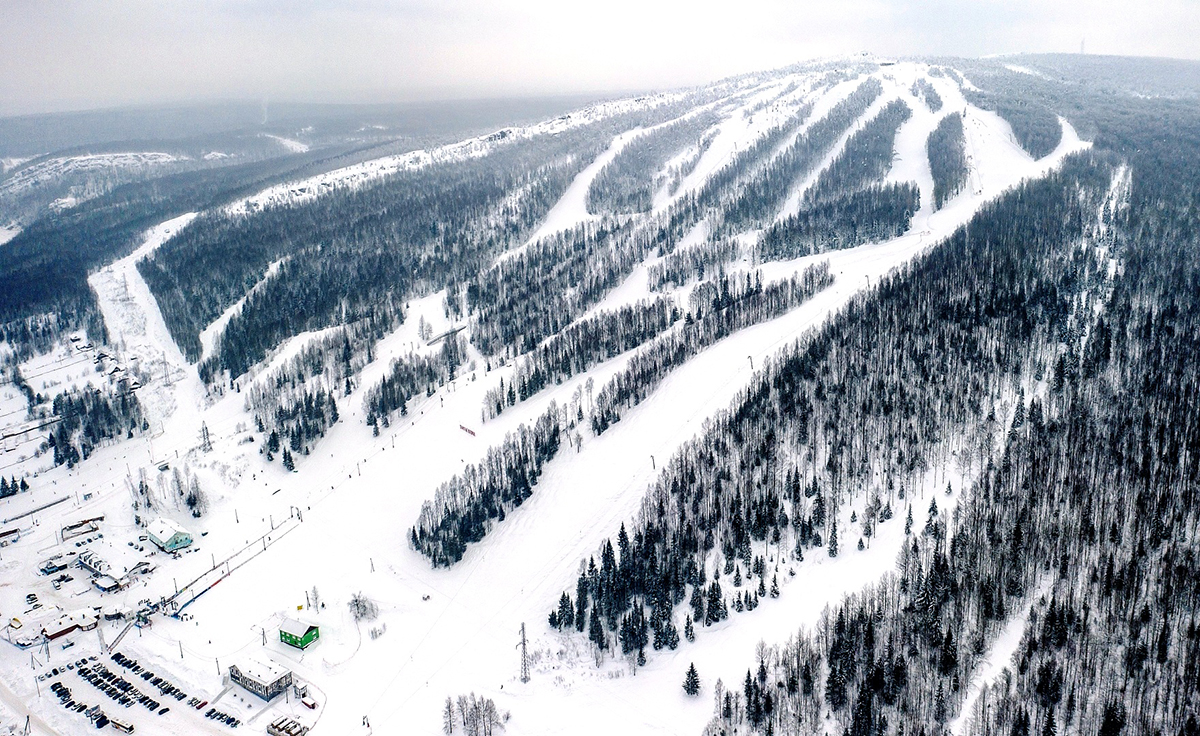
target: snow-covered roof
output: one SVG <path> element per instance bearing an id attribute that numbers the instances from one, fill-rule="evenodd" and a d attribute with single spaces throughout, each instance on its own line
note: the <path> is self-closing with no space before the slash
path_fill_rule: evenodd
<path id="1" fill-rule="evenodd" d="M 291 671 L 269 660 L 248 659 L 235 665 L 246 676 L 261 683 L 269 685 L 287 674 Z"/>
<path id="2" fill-rule="evenodd" d="M 161 541 L 166 541 L 170 539 L 177 533 L 187 534 L 186 530 L 181 527 L 178 523 L 166 518 L 159 518 L 149 524 L 147 528 L 148 533 Z"/>
<path id="3" fill-rule="evenodd" d="M 310 628 L 316 625 L 298 621 L 294 619 L 285 617 L 279 626 L 279 630 L 297 638 L 303 638 Z"/>
<path id="4" fill-rule="evenodd" d="M 96 623 L 98 619 L 94 611 L 87 609 L 81 609 L 76 611 L 65 613 L 45 626 L 44 629 L 48 632 L 57 632 L 74 627 L 88 627 Z"/>

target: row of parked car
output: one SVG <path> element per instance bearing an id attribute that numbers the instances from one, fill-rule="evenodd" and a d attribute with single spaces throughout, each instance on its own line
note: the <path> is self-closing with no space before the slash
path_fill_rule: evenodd
<path id="1" fill-rule="evenodd" d="M 55 681 L 50 687 L 51 692 L 57 697 L 66 709 L 81 713 L 85 711 L 88 707 L 85 703 L 77 702 L 73 699 L 71 690 L 59 681 Z"/>
<path id="2" fill-rule="evenodd" d="M 112 656 L 113 661 L 138 675 L 145 681 L 158 688 L 164 697 L 171 697 L 181 702 L 187 697 L 185 693 L 165 678 L 156 675 L 151 671 L 141 667 L 138 662 L 127 657 L 120 652 L 116 652 Z"/>
<path id="3" fill-rule="evenodd" d="M 94 661 L 97 659 L 94 655 L 76 661 L 60 667 L 55 667 L 48 671 L 41 673 L 37 676 L 37 681 L 44 681 L 48 679 L 86 665 L 90 661 Z"/>
<path id="4" fill-rule="evenodd" d="M 78 671 L 80 677 L 110 697 L 115 702 L 127 708 L 131 707 L 135 702 L 142 705 L 152 712 L 157 711 L 159 715 L 163 715 L 169 711 L 169 707 L 160 707 L 160 703 L 149 696 L 141 692 L 130 682 L 110 670 L 102 664 L 98 663 L 91 666 L 80 667 Z"/>
<path id="5" fill-rule="evenodd" d="M 98 705 L 89 707 L 84 703 L 74 701 L 71 696 L 71 689 L 57 681 L 51 685 L 51 690 L 59 699 L 66 709 L 79 713 L 85 714 L 98 730 L 110 724 L 116 730 L 126 733 L 133 733 L 135 729 L 133 725 L 109 716 L 102 711 Z"/>
<path id="6" fill-rule="evenodd" d="M 215 709 L 216 708 L 210 708 L 205 712 L 204 717 L 224 723 L 232 728 L 237 728 L 241 723 L 239 719 L 231 715 Z"/>

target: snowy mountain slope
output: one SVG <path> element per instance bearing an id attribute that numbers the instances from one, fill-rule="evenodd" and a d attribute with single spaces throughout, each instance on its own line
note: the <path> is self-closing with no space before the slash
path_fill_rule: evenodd
<path id="1" fill-rule="evenodd" d="M 291 474 L 263 460 L 238 390 L 208 390 L 172 341 L 135 263 L 190 220 L 188 215 L 151 230 L 138 252 L 91 276 L 113 344 L 127 364 L 139 363 L 147 378 L 138 394 L 152 420 L 149 434 L 103 448 L 80 469 L 44 469 L 37 500 L 94 493 L 62 504 L 15 554 L 30 565 L 52 543 L 51 527 L 87 514 L 106 513 L 108 536 L 136 539 L 125 477 L 164 459 L 190 468 L 209 489 L 210 509 L 192 520 L 176 499 L 160 498 L 157 512 L 177 517 L 198 534 L 200 553 L 156 558 L 161 568 L 145 585 L 102 600 L 156 599 L 300 512 L 305 520 L 187 608 L 186 622 L 158 615 L 153 626 L 121 646 L 210 701 L 224 689 L 216 672 L 245 657 L 266 655 L 291 667 L 321 695 L 317 714 L 280 702 L 265 717 L 260 703 L 226 692 L 219 706 L 259 725 L 276 713 L 291 712 L 329 733 L 353 732 L 365 714 L 379 733 L 436 733 L 440 727 L 438 709 L 444 697 L 473 691 L 494 699 L 511 716 L 507 734 L 561 733 L 566 720 L 587 723 L 588 732 L 698 733 L 710 716 L 710 698 L 690 699 L 678 691 L 682 670 L 695 661 L 708 696 L 717 676 L 734 688 L 758 641 L 782 641 L 802 626 L 814 627 L 825 606 L 876 581 L 893 563 L 902 540 L 897 523 L 883 529 L 867 552 L 839 559 L 810 559 L 794 566 L 779 600 L 704 631 L 674 652 L 656 652 L 644 669 L 611 659 L 597 669 L 583 637 L 547 631 L 544 616 L 577 575 L 579 562 L 637 512 L 646 488 L 668 457 L 748 384 L 754 368 L 840 310 L 852 297 L 965 224 L 981 207 L 1024 178 L 1040 177 L 1086 145 L 1065 120 L 1059 149 L 1035 162 L 1016 145 L 1006 121 L 967 104 L 946 78 L 931 78 L 950 111 L 965 110 L 973 186 L 934 213 L 924 141 L 939 117 L 909 98 L 914 115 L 898 134 L 890 180 L 918 182 L 923 204 L 905 235 L 890 241 L 759 266 L 767 282 L 787 277 L 815 262 L 829 260 L 836 283 L 797 310 L 723 339 L 668 376 L 651 396 L 602 437 L 587 436 L 548 464 L 534 494 L 451 569 L 434 569 L 406 544 L 407 528 L 438 485 L 555 403 L 567 405 L 623 368 L 631 353 L 619 355 L 480 424 L 482 393 L 511 374 L 511 364 L 486 371 L 484 355 L 431 397 L 420 397 L 375 438 L 365 426 L 361 399 L 392 359 L 413 351 L 430 353 L 415 331 L 420 316 L 438 333 L 468 321 L 446 316 L 441 290 L 409 301 L 406 322 L 379 342 L 351 395 L 339 398 L 343 418 Z M 815 100 L 813 120 L 853 89 L 852 81 L 809 93 L 812 78 L 801 75 L 756 90 L 727 120 L 679 191 L 694 191 L 727 160 L 807 99 Z M 486 156 L 493 142 L 485 138 L 379 161 L 261 192 L 235 205 L 243 213 L 277 202 L 301 202 L 326 188 L 348 186 L 446 157 Z M 595 174 L 634 133 L 625 133 L 579 175 L 540 226 L 542 235 L 587 219 L 582 197 Z M 302 654 L 273 641 L 275 625 L 316 586 L 328 607 L 297 613 L 322 624 L 322 641 Z M 222 727 L 178 706 L 168 719 L 136 712 L 139 733 L 220 732 Z M 588 315 L 646 298 L 648 257 Z M 858 125 L 927 71 L 926 65 L 900 64 L 877 73 L 889 88 Z M 3 676 L 26 703 L 36 702 L 36 688 L 20 672 L 26 661 L 13 650 L 2 656 Z M 262 382 L 316 334 L 307 333 L 282 344 L 249 380 Z M 380 621 L 356 624 L 347 614 L 346 600 L 360 590 L 381 605 Z M 536 136 L 627 108 L 614 105 L 513 132 Z M 519 683 L 513 647 L 524 623 L 534 657 L 532 682 Z M 57 732 L 72 733 L 84 722 L 51 701 L 35 709 Z M 945 467 L 932 468 L 920 497 L 964 478 Z M 0 596 L 5 614 L 23 591 L 42 582 L 31 574 Z M 20 497 L 0 502 L 3 518 L 35 505 Z M 97 651 L 91 636 L 77 635 L 79 646 L 53 659 Z M 46 599 L 67 608 L 77 603 L 66 593 L 44 592 Z M 211 453 L 198 449 L 202 424 L 214 437 Z M 778 107 L 746 117 L 741 111 L 772 101 Z M 792 80 L 799 89 L 779 99 L 778 92 Z M 220 330 L 220 320 L 209 326 L 207 346 Z M 687 287 L 669 294 L 685 306 Z M 754 264 L 739 262 L 730 271 L 749 271 Z M 120 630 L 102 623 L 109 641 Z M 95 700 L 83 682 L 70 685 Z M 688 239 L 702 238 L 703 221 Z"/>
<path id="2" fill-rule="evenodd" d="M 60 157 L 43 160 L 17 170 L 0 182 L 0 196 L 11 195 L 23 189 L 37 186 L 69 174 L 93 171 L 128 168 L 151 167 L 175 162 L 179 159 L 174 155 L 162 152 L 128 152 Z"/>
<path id="3" fill-rule="evenodd" d="M 534 125 L 517 128 L 507 128 L 482 136 L 428 150 L 420 150 L 364 162 L 299 181 L 278 185 L 232 203 L 226 207 L 231 212 L 253 211 L 258 208 L 306 201 L 334 188 L 358 186 L 400 171 L 418 169 L 436 162 L 486 156 L 497 144 L 507 140 L 543 135 L 551 135 L 631 110 L 650 108 L 671 102 L 681 96 L 674 94 L 664 94 L 648 97 L 640 97 L 599 104 Z"/>

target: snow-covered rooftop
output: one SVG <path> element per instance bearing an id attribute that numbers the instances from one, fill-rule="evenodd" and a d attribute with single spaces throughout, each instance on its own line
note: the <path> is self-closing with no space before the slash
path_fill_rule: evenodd
<path id="1" fill-rule="evenodd" d="M 247 659 L 235 665 L 239 671 L 246 676 L 265 685 L 273 683 L 289 674 L 290 670 L 270 660 Z"/>
<path id="2" fill-rule="evenodd" d="M 186 530 L 175 521 L 165 518 L 159 518 L 149 524 L 147 528 L 148 533 L 158 540 L 165 541 L 170 539 L 177 533 L 187 534 Z"/>
<path id="3" fill-rule="evenodd" d="M 284 618 L 279 627 L 280 631 L 295 637 L 300 638 L 304 637 L 310 628 L 315 625 L 306 623 L 290 618 Z"/>

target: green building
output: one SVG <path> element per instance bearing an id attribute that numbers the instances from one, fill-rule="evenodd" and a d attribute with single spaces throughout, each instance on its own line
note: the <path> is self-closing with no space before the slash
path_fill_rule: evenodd
<path id="1" fill-rule="evenodd" d="M 155 544 L 165 551 L 170 553 L 193 544 L 193 537 L 179 525 L 170 519 L 161 518 L 149 524 L 147 528 L 149 539 Z"/>
<path id="2" fill-rule="evenodd" d="M 279 627 L 280 640 L 284 643 L 302 650 L 318 639 L 320 635 L 318 626 L 300 622 L 286 617 Z"/>

